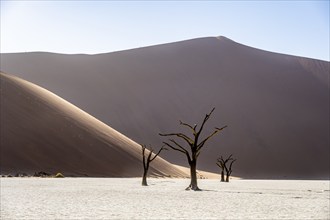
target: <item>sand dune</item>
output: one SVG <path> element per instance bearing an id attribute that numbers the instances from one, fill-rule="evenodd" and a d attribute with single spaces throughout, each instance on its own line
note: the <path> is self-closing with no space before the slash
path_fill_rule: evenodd
<path id="1" fill-rule="evenodd" d="M 44 87 L 71 102 L 139 143 L 151 144 L 159 146 L 164 139 L 158 136 L 158 132 L 187 131 L 180 128 L 178 119 L 192 124 L 200 123 L 205 113 L 209 112 L 212 107 L 216 109 L 210 121 L 209 127 L 228 125 L 224 132 L 213 139 L 201 154 L 197 168 L 218 172 L 215 162 L 217 156 L 233 154 L 238 159 L 234 166 L 233 175 L 245 177 L 264 178 L 329 178 L 329 62 L 268 52 L 239 44 L 224 37 L 209 37 L 112 53 L 95 55 L 68 55 L 48 53 L 1 54 L 1 69 L 14 74 Z M 176 152 L 168 152 L 163 156 L 171 162 L 186 165 L 186 158 Z"/>
<path id="2" fill-rule="evenodd" d="M 41 171 L 52 173 L 61 172 L 66 175 L 83 176 L 132 177 L 140 176 L 142 172 L 141 153 L 141 147 L 136 143 L 63 99 L 40 87 L 21 79 L 7 74 L 1 73 L 1 174 L 14 174 L 18 172 L 31 174 Z M 157 158 L 152 165 L 151 172 L 152 176 L 185 176 L 185 174 L 161 158 Z"/>

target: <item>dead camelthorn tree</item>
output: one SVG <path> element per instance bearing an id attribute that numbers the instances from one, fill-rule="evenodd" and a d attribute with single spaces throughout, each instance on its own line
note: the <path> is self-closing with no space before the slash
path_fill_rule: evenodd
<path id="1" fill-rule="evenodd" d="M 232 172 L 232 165 L 236 160 L 237 159 L 234 159 L 232 160 L 231 161 L 228 169 L 226 165 L 225 167 L 226 171 L 226 182 L 229 182 L 229 178 Z"/>
<path id="2" fill-rule="evenodd" d="M 217 166 L 221 168 L 221 180 L 219 181 L 224 182 L 225 182 L 225 176 L 224 171 L 225 173 L 225 168 L 223 160 L 222 160 L 219 158 L 218 157 L 216 164 Z"/>
<path id="3" fill-rule="evenodd" d="M 149 168 L 150 163 L 159 155 L 162 150 L 167 150 L 164 146 L 160 148 L 160 149 L 157 153 L 152 156 L 153 152 L 153 151 L 152 147 L 146 157 L 145 150 L 146 152 L 146 147 L 145 145 L 141 145 L 142 147 L 143 165 L 144 170 L 143 175 L 142 182 L 142 186 L 148 186 L 147 183 L 147 176 Z"/>
<path id="4" fill-rule="evenodd" d="M 182 153 L 186 155 L 190 168 L 190 176 L 191 180 L 190 185 L 185 189 L 187 190 L 191 189 L 192 190 L 199 190 L 197 183 L 197 175 L 196 171 L 197 161 L 202 149 L 207 141 L 216 134 L 222 130 L 228 126 L 226 126 L 219 128 L 216 127 L 214 131 L 204 139 L 201 141 L 199 141 L 200 136 L 205 124 L 209 119 L 215 108 L 213 108 L 210 113 L 206 115 L 199 129 L 197 129 L 197 125 L 192 126 L 188 124 L 181 121 L 180 120 L 180 124 L 189 128 L 193 134 L 193 139 L 182 133 L 178 133 L 158 134 L 164 136 L 175 136 L 183 140 L 188 144 L 190 151 L 188 150 L 172 138 L 168 140 L 172 143 L 164 142 L 163 143 L 172 149 Z"/>
<path id="5" fill-rule="evenodd" d="M 217 159 L 217 163 L 216 163 L 221 169 L 221 182 L 229 182 L 229 178 L 232 172 L 232 164 L 237 160 L 232 158 L 232 155 L 231 155 L 226 159 L 225 160 L 222 156 Z M 226 180 L 224 176 L 224 175 L 224 171 L 226 171 Z M 227 166 L 227 164 L 229 161 L 229 166 Z"/>

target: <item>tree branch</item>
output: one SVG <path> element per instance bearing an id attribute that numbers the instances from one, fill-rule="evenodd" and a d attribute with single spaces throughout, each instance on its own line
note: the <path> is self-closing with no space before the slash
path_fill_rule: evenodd
<path id="1" fill-rule="evenodd" d="M 197 147 L 197 152 L 204 146 L 205 142 L 215 135 L 216 134 L 222 130 L 227 127 L 227 125 L 221 128 L 215 128 L 216 130 L 201 142 L 200 141 L 200 145 L 199 143 Z"/>
<path id="2" fill-rule="evenodd" d="M 188 152 L 188 151 L 174 140 L 175 139 L 170 139 L 170 141 L 176 145 L 178 147 L 184 151 L 185 151 L 186 155 Z"/>
<path id="3" fill-rule="evenodd" d="M 222 169 L 224 169 L 224 165 L 222 157 L 220 158 L 218 158 L 217 161 L 216 165 Z"/>
<path id="4" fill-rule="evenodd" d="M 196 134 L 196 129 L 197 125 L 195 124 L 193 128 L 192 126 L 188 124 L 183 122 L 180 120 L 180 125 L 182 125 L 186 126 L 191 129 L 195 137 L 197 133 Z"/>
<path id="5" fill-rule="evenodd" d="M 189 137 L 182 133 L 173 133 L 165 134 L 159 133 L 160 136 L 176 136 L 181 138 L 185 140 L 189 145 L 190 146 L 192 146 L 194 144 L 193 140 L 189 138 Z"/>
<path id="6" fill-rule="evenodd" d="M 223 162 L 226 163 L 231 160 L 233 160 L 232 155 L 232 154 Z"/>
<path id="7" fill-rule="evenodd" d="M 146 169 L 145 156 L 145 152 L 146 146 L 141 144 L 142 148 L 143 164 L 144 169 Z"/>
<path id="8" fill-rule="evenodd" d="M 238 159 L 232 159 L 231 164 L 230 162 L 229 170 L 231 174 L 232 171 L 232 164 Z"/>
<path id="9" fill-rule="evenodd" d="M 206 115 L 199 130 L 196 135 L 199 136 L 205 124 L 210 117 L 213 112 L 215 109 L 214 107 L 209 114 L 206 114 Z"/>
<path id="10" fill-rule="evenodd" d="M 189 153 L 189 152 L 179 145 L 176 145 L 181 148 L 177 148 L 166 142 L 163 142 L 163 143 L 172 149 L 183 153 L 187 156 L 188 161 L 192 161 L 191 160 Z M 174 139 L 172 142 L 175 143 Z"/>
<path id="11" fill-rule="evenodd" d="M 162 150 L 166 150 L 168 149 L 164 147 L 166 146 L 162 146 L 158 152 L 156 152 L 158 153 L 154 155 L 154 157 L 149 161 L 151 162 L 159 155 Z"/>
<path id="12" fill-rule="evenodd" d="M 183 153 L 186 154 L 186 151 L 183 150 L 179 148 L 177 148 L 166 142 L 163 142 L 164 144 L 172 149 Z"/>

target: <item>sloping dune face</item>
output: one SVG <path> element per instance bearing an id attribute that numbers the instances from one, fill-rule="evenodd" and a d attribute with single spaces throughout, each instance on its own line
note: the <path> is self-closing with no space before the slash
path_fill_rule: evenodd
<path id="1" fill-rule="evenodd" d="M 193 124 L 200 124 L 205 114 L 215 107 L 216 109 L 209 121 L 207 128 L 219 127 L 223 125 L 229 125 L 226 129 L 207 144 L 199 159 L 198 168 L 218 172 L 215 161 L 218 156 L 232 154 L 238 159 L 233 166 L 233 175 L 245 177 L 272 178 L 329 178 L 329 62 L 267 52 L 242 45 L 223 37 L 217 38 L 205 38 L 112 53 L 95 55 L 66 55 L 41 53 L 1 54 L 2 69 L 43 86 L 68 100 L 139 143 L 153 144 L 159 146 L 164 139 L 158 136 L 158 132 L 190 131 L 180 127 L 179 120 Z M 164 158 L 186 166 L 186 157 L 178 152 L 168 152 Z M 205 135 L 212 130 L 205 129 Z"/>
<path id="2" fill-rule="evenodd" d="M 59 97 L 40 87 L 16 77 L 1 72 L 1 174 L 23 172 L 32 174 L 41 171 L 52 173 L 61 172 L 66 175 L 85 176 L 128 177 L 140 176 L 142 171 L 141 154 L 141 148 L 138 144 Z M 151 174 L 160 175 L 183 176 L 183 173 L 164 160 L 159 158 L 151 169 Z"/>

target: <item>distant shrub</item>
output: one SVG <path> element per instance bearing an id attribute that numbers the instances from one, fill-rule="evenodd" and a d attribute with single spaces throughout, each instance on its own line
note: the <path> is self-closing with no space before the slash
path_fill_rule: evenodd
<path id="1" fill-rule="evenodd" d="M 43 171 L 39 171 L 41 172 L 35 172 L 33 176 L 36 177 L 49 177 L 52 175 Z"/>
<path id="2" fill-rule="evenodd" d="M 64 175 L 60 173 L 57 173 L 55 176 L 55 178 L 64 178 Z"/>

